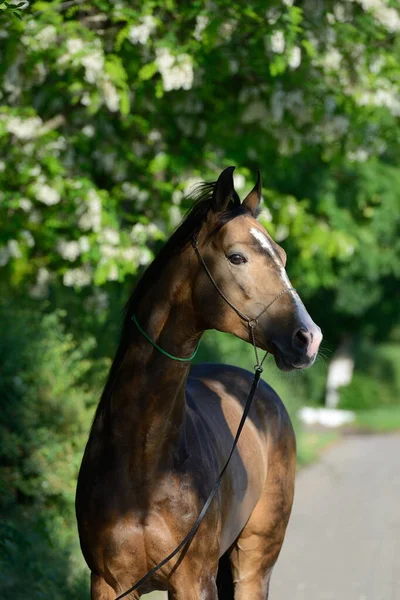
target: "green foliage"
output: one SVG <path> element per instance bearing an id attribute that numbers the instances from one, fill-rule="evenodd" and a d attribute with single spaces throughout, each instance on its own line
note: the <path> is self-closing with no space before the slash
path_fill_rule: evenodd
<path id="1" fill-rule="evenodd" d="M 60 600 L 69 596 L 80 597 L 77 589 L 82 561 L 77 546 L 73 507 L 76 477 L 97 397 L 90 374 L 92 363 L 88 357 L 93 346 L 93 340 L 77 343 L 64 330 L 61 313 L 45 315 L 25 310 L 8 309 L 2 305 L 0 313 L 0 326 L 2 333 L 0 341 L 0 408 L 2 416 L 0 431 L 2 442 L 0 456 L 1 509 L 3 518 L 1 526 L 0 581 L 3 598 L 24 598 L 28 590 L 31 598 L 39 600 L 51 597 Z"/>
<path id="2" fill-rule="evenodd" d="M 400 347 L 396 344 L 385 344 L 378 347 L 364 341 L 356 352 L 356 371 L 353 376 L 351 383 L 340 390 L 340 404 L 341 408 L 360 410 L 395 407 L 399 405 L 400 391 Z"/>
<path id="3" fill-rule="evenodd" d="M 88 576 L 84 569 L 78 546 L 76 529 L 69 524 L 68 529 L 62 519 L 57 519 L 53 513 L 44 515 L 27 516 L 27 510 L 18 509 L 6 518 L 3 518 L 0 524 L 0 581 L 2 588 L 2 599 L 7 600 L 25 600 L 27 593 L 34 600 L 65 600 L 72 597 L 77 600 L 87 600 L 89 587 Z"/>
<path id="4" fill-rule="evenodd" d="M 398 404 L 398 399 L 393 394 L 393 388 L 388 384 L 384 382 L 376 380 L 367 374 L 356 372 L 353 376 L 351 383 L 347 386 L 342 388 L 340 398 L 340 407 L 346 409 L 364 409 L 373 408 L 379 405 Z"/>
<path id="5" fill-rule="evenodd" d="M 339 433 L 336 431 L 311 431 L 305 432 L 301 431 L 297 436 L 297 452 L 298 464 L 301 466 L 305 466 L 317 461 L 323 450 L 324 450 L 339 440 Z"/>
<path id="6" fill-rule="evenodd" d="M 1 317 L 0 363 L 2 376 L 0 382 L 0 398 L 2 418 L 1 429 L 2 447 L 0 457 L 1 463 L 2 501 L 6 506 L 16 498 L 30 505 L 40 501 L 45 508 L 54 504 L 69 507 L 74 496 L 74 483 L 96 398 L 85 384 L 91 364 L 88 357 L 93 345 L 92 339 L 78 345 L 63 329 L 59 314 L 35 315 L 25 312 L 2 310 Z"/>
<path id="7" fill-rule="evenodd" d="M 385 432 L 400 431 L 400 407 L 397 403 L 397 406 L 380 407 L 357 412 L 356 417 L 356 427 L 362 431 L 371 432 Z"/>
<path id="8" fill-rule="evenodd" d="M 0 235 L 0 262 L 4 267 L 2 278 L 36 297 L 49 298 L 52 283 L 82 290 L 83 297 L 91 296 L 94 288 L 108 290 L 111 282 L 128 280 L 150 261 L 157 243 L 175 227 L 186 205 L 182 197 L 196 178 L 214 178 L 220 169 L 231 162 L 240 166 L 238 189 L 242 192 L 250 186 L 255 167 L 262 168 L 266 209 L 261 218 L 277 241 L 284 244 L 289 255 L 289 272 L 333 343 L 352 323 L 352 328 L 385 338 L 398 314 L 400 179 L 397 161 L 399 141 L 396 133 L 400 108 L 398 97 L 400 11 L 394 6 L 328 0 L 318 12 L 308 2 L 296 7 L 291 2 L 215 3 L 180 4 L 147 0 L 136 6 L 126 0 L 117 3 L 106 0 L 71 4 L 54 1 L 34 3 L 24 10 L 22 23 L 9 15 L 2 38 L 4 49 L 0 69 L 0 218 L 5 224 Z"/>
<path id="9" fill-rule="evenodd" d="M 386 339 L 399 322 L 400 224 L 399 116 L 400 10 L 394 1 L 328 0 L 317 8 L 314 2 L 277 1 L 179 3 L 175 0 L 63 2 L 42 0 L 25 4 L 0 2 L 0 296 L 10 300 L 0 315 L 1 501 L 5 518 L 2 525 L 1 580 L 2 597 L 24 598 L 28 588 L 33 599 L 80 597 L 72 508 L 76 474 L 105 365 L 99 358 L 113 354 L 120 312 L 133 282 L 189 207 L 185 195 L 198 179 L 214 179 L 224 166 L 237 164 L 236 188 L 242 196 L 251 187 L 257 166 L 263 175 L 264 210 L 259 218 L 288 254 L 288 271 L 316 321 L 322 326 L 328 345 L 335 345 L 345 331 L 371 339 Z M 388 405 L 399 399 L 399 370 L 392 368 L 389 379 L 386 360 L 368 360 L 374 354 L 371 348 L 359 362 L 353 384 L 343 392 L 343 404 L 350 407 L 370 406 L 377 401 Z M 286 402 L 293 417 L 301 402 L 318 403 L 323 397 L 326 368 L 322 360 L 309 372 L 283 376 L 268 358 L 264 376 Z M 198 359 L 223 361 L 253 368 L 252 349 L 239 341 L 210 332 L 205 338 Z M 315 456 L 321 440 L 315 439 L 303 455 Z"/>

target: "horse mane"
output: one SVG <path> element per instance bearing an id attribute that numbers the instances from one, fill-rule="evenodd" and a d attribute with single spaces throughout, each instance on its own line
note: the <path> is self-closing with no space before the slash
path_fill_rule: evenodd
<path id="1" fill-rule="evenodd" d="M 193 203 L 181 223 L 166 242 L 141 276 L 125 306 L 120 336 L 120 340 L 115 357 L 111 366 L 106 383 L 96 413 L 95 420 L 98 413 L 102 412 L 105 416 L 107 401 L 111 394 L 112 388 L 130 341 L 130 333 L 132 329 L 132 317 L 139 302 L 153 282 L 157 280 L 171 257 L 182 252 L 191 241 L 193 236 L 197 235 L 205 221 L 212 206 L 213 194 L 217 182 L 204 182 L 197 185 L 186 199 Z M 231 202 L 226 210 L 218 215 L 217 221 L 212 233 L 218 231 L 223 225 L 237 216 L 248 211 L 241 206 L 239 197 L 235 192 Z"/>

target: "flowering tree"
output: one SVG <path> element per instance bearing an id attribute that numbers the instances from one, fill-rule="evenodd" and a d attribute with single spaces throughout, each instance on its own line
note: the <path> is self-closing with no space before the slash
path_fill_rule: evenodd
<path id="1" fill-rule="evenodd" d="M 262 217 L 271 233 L 290 250 L 292 279 L 326 316 L 326 296 L 337 315 L 371 315 L 398 279 L 398 227 L 400 175 L 396 162 L 398 154 L 400 13 L 397 2 L 388 0 L 329 0 L 322 5 L 314 0 L 255 1 L 249 7 L 239 2 L 198 3 L 184 6 L 174 0 L 140 2 L 96 0 L 89 2 L 37 1 L 21 10 L 22 20 L 1 13 L 0 212 L 3 225 L 0 234 L 0 260 L 6 280 L 37 298 L 45 298 L 51 285 L 72 287 L 88 296 L 135 273 L 152 259 L 152 248 L 177 224 L 186 205 L 183 198 L 196 179 L 215 178 L 222 167 L 234 163 L 240 167 L 236 181 L 239 192 L 250 185 L 255 168 L 260 167 L 264 180 L 265 209 Z M 390 322 L 394 307 L 393 295 L 385 308 Z"/>

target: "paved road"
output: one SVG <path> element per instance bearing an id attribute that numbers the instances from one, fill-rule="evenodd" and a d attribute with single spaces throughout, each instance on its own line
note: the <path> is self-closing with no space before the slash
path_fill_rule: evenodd
<path id="1" fill-rule="evenodd" d="M 272 577 L 270 600 L 400 600 L 400 435 L 349 436 L 341 443 L 326 452 L 319 463 L 300 472 L 297 479 L 295 503 L 284 546 Z"/>

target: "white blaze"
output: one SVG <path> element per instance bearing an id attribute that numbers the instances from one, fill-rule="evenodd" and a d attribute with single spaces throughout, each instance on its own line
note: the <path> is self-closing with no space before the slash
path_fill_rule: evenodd
<path id="1" fill-rule="evenodd" d="M 274 261 L 281 275 L 282 279 L 289 288 L 293 287 L 287 275 L 286 271 L 278 254 L 275 250 L 269 238 L 258 229 L 254 227 L 250 228 L 250 232 L 253 236 L 259 243 L 263 249 L 267 250 L 270 255 Z"/>

